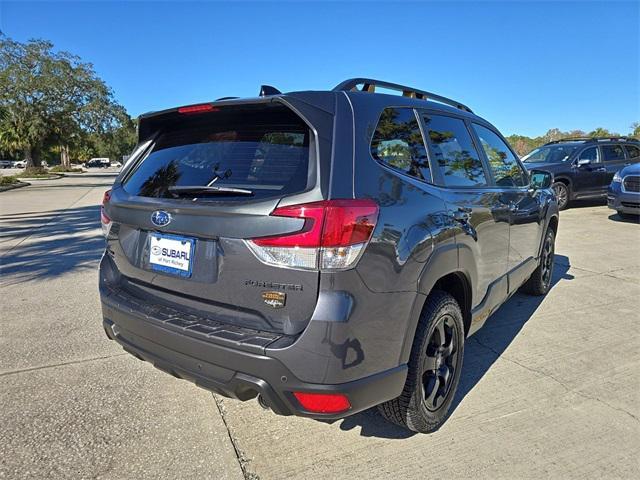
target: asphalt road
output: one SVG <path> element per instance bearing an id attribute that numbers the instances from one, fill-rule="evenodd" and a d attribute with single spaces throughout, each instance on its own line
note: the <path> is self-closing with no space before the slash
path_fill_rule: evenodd
<path id="1" fill-rule="evenodd" d="M 490 319 L 484 329 L 468 340 L 460 390 L 451 419 L 436 433 L 418 436 L 387 424 L 372 410 L 332 423 L 272 415 L 253 402 L 243 403 L 219 398 L 137 360 L 106 339 L 101 327 L 96 268 L 102 249 L 97 206 L 113 175 L 91 173 L 53 181 L 33 181 L 31 186 L 0 193 L 0 478 L 262 478 L 638 478 L 640 471 L 640 224 L 622 221 L 604 206 L 586 205 L 561 213 L 554 287 L 544 300 L 517 294 Z"/>

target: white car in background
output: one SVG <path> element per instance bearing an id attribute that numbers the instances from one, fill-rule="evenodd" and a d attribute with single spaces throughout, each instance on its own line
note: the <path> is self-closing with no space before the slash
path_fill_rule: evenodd
<path id="1" fill-rule="evenodd" d="M 14 161 L 12 164 L 13 168 L 26 168 L 26 160 L 22 160 L 18 161 Z"/>

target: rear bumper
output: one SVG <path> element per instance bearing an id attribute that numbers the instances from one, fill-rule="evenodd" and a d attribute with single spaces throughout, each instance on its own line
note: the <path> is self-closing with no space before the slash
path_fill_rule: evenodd
<path id="1" fill-rule="evenodd" d="M 275 413 L 283 415 L 295 415 L 326 419 L 337 419 L 353 414 L 398 396 L 402 390 L 406 379 L 407 367 L 403 365 L 355 380 L 338 384 L 322 384 L 305 382 L 298 379 L 285 364 L 278 359 L 264 354 L 264 348 L 259 337 L 241 338 L 241 332 L 234 336 L 224 335 L 215 340 L 196 338 L 192 332 L 175 323 L 168 325 L 166 319 L 154 317 L 150 312 L 127 304 L 126 297 L 107 290 L 101 285 L 103 324 L 107 337 L 116 341 L 128 352 L 179 378 L 188 380 L 203 388 L 225 396 L 242 400 L 248 400 L 260 395 L 264 401 Z M 348 411 L 335 414 L 322 414 L 305 411 L 292 395 L 293 391 L 346 394 L 352 406 Z"/>

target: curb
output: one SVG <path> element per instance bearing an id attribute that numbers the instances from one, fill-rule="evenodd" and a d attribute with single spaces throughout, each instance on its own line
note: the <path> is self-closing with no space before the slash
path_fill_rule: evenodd
<path id="1" fill-rule="evenodd" d="M 21 180 L 35 181 L 44 180 L 53 180 L 62 178 L 66 175 L 62 174 L 54 174 L 46 177 L 21 177 Z"/>
<path id="2" fill-rule="evenodd" d="M 10 185 L 2 186 L 0 186 L 0 192 L 8 191 L 11 190 L 28 186 L 31 184 L 27 182 L 25 182 L 19 181 L 18 183 Z"/>

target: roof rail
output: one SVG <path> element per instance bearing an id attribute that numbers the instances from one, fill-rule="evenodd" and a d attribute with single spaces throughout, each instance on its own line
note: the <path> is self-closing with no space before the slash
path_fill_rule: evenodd
<path id="1" fill-rule="evenodd" d="M 333 91 L 360 91 L 374 93 L 376 86 L 402 92 L 402 96 L 426 100 L 431 100 L 448 105 L 467 112 L 473 113 L 471 109 L 465 105 L 454 100 L 429 92 L 407 86 L 384 81 L 366 78 L 352 78 L 344 81 L 333 88 Z M 358 85 L 363 85 L 362 89 L 357 89 Z"/>
<path id="2" fill-rule="evenodd" d="M 557 144 L 567 142 L 578 141 L 591 142 L 596 143 L 600 141 L 617 141 L 636 142 L 640 142 L 640 140 L 632 137 L 624 136 L 609 136 L 607 137 L 569 137 L 556 140 L 548 142 L 545 145 Z"/>

